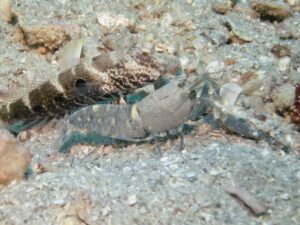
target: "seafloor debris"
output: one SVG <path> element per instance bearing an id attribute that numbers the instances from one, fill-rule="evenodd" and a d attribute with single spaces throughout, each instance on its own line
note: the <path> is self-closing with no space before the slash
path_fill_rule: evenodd
<path id="1" fill-rule="evenodd" d="M 215 12 L 220 14 L 224 14 L 231 9 L 231 4 L 230 6 L 229 2 L 216 2 L 212 3 L 212 8 Z"/>
<path id="2" fill-rule="evenodd" d="M 10 23 L 14 23 L 16 18 L 16 16 L 14 12 L 12 11 L 11 6 L 11 0 L 0 0 L 0 14 L 1 20 L 2 18 L 5 22 Z"/>
<path id="3" fill-rule="evenodd" d="M 295 89 L 293 85 L 286 83 L 288 84 L 284 84 L 277 88 L 272 92 L 271 97 L 274 103 L 275 107 L 278 112 L 282 113 L 286 112 L 293 106 L 295 97 Z"/>
<path id="4" fill-rule="evenodd" d="M 58 25 L 36 26 L 23 26 L 19 25 L 23 33 L 23 36 L 25 44 L 31 47 L 37 48 L 42 47 L 46 48 L 46 50 L 51 51 L 55 51 L 69 39 L 69 35 L 68 35 L 63 27 Z"/>
<path id="5" fill-rule="evenodd" d="M 0 184 L 4 184 L 4 185 L 8 184 L 12 181 L 17 179 L 21 179 L 24 175 L 31 161 L 31 154 L 22 146 L 18 144 L 16 140 L 7 130 L 1 129 L 0 132 Z"/>
<path id="6" fill-rule="evenodd" d="M 295 91 L 295 97 L 294 108 L 292 109 L 291 118 L 293 122 L 299 126 L 300 126 L 300 84 L 299 82 L 296 86 Z"/>
<path id="7" fill-rule="evenodd" d="M 219 94 L 222 99 L 223 103 L 229 106 L 234 106 L 238 98 L 242 92 L 243 90 L 239 85 L 232 83 L 227 83 L 223 85 L 222 85 L 219 92 L 220 92 Z"/>
<path id="8" fill-rule="evenodd" d="M 296 7 L 295 8 L 300 6 L 300 1 L 298 0 L 286 0 L 284 1 L 292 7 Z"/>
<path id="9" fill-rule="evenodd" d="M 233 13 L 228 13 L 226 16 L 227 22 L 228 23 L 226 23 L 229 28 L 231 32 L 230 38 L 229 42 L 243 44 L 255 40 L 255 34 L 256 36 L 255 28 L 254 24 L 249 20 L 245 19 L 246 18 L 241 15 L 243 14 Z"/>
<path id="10" fill-rule="evenodd" d="M 80 58 L 82 53 L 83 45 L 83 39 L 73 39 L 65 45 L 63 47 L 60 52 L 61 53 L 59 59 L 59 61 L 60 71 L 64 71 L 70 69 L 74 66 L 76 66 L 79 62 L 80 64 Z"/>
<path id="11" fill-rule="evenodd" d="M 263 1 L 257 0 L 252 3 L 252 5 L 253 9 L 258 13 L 259 13 L 262 20 L 267 20 L 272 22 L 274 21 L 281 22 L 292 15 L 293 14 L 292 12 L 286 5 L 277 3 L 273 1 Z"/>
<path id="12" fill-rule="evenodd" d="M 284 45 L 276 44 L 272 47 L 271 51 L 276 57 L 281 58 L 286 56 L 291 57 L 292 53 L 291 55 L 291 50 L 286 46 Z"/>
<path id="13" fill-rule="evenodd" d="M 224 190 L 230 194 L 234 196 L 240 200 L 257 216 L 259 216 L 266 213 L 267 211 L 267 209 L 257 198 L 247 191 L 238 187 L 232 185 L 228 183 L 223 182 L 221 185 Z"/>

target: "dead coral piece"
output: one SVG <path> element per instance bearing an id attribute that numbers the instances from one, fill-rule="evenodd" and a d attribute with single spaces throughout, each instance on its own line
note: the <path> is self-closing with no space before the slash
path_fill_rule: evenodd
<path id="1" fill-rule="evenodd" d="M 18 144 L 16 140 L 8 131 L 1 129 L 0 132 L 0 184 L 8 185 L 12 181 L 17 179 L 21 179 L 24 175 L 31 161 L 31 155 L 25 148 Z"/>
<path id="2" fill-rule="evenodd" d="M 226 17 L 226 25 L 228 28 L 230 32 L 230 36 L 229 41 L 230 43 L 234 43 L 243 44 L 255 40 L 255 37 L 256 33 L 254 24 L 250 21 L 244 18 L 243 15 L 236 13 L 228 13 Z"/>
<path id="3" fill-rule="evenodd" d="M 286 6 L 282 4 L 279 4 L 275 2 L 263 1 L 256 1 L 252 2 L 252 8 L 258 13 L 259 13 L 262 20 L 267 20 L 271 22 L 278 21 L 276 22 L 281 22 L 287 18 L 291 16 L 292 16 L 293 12 Z"/>
<path id="4" fill-rule="evenodd" d="M 24 40 L 25 42 L 28 46 L 37 48 L 41 47 L 45 47 L 49 50 L 52 51 L 57 50 L 60 46 L 64 44 L 65 41 L 69 39 L 69 36 L 61 26 L 55 25 L 47 25 L 49 26 L 37 27 L 21 27 L 22 30 L 24 35 Z"/>

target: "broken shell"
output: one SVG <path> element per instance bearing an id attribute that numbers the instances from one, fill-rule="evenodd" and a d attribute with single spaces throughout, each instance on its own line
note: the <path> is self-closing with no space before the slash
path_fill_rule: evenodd
<path id="1" fill-rule="evenodd" d="M 278 62 L 278 67 L 279 71 L 284 72 L 290 71 L 289 70 L 291 62 L 291 58 L 289 57 L 285 57 L 281 58 Z"/>
<path id="2" fill-rule="evenodd" d="M 293 14 L 291 10 L 285 5 L 270 1 L 254 1 L 252 4 L 252 8 L 258 13 L 260 14 L 261 19 L 266 20 L 273 22 L 274 21 L 281 22 L 285 19 L 289 17 Z"/>
<path id="3" fill-rule="evenodd" d="M 246 42 L 250 42 L 254 40 L 255 40 L 255 36 L 256 34 L 254 25 L 244 18 L 241 14 L 235 13 L 228 13 L 226 17 L 228 26 L 231 30 L 234 35 Z"/>
<path id="4" fill-rule="evenodd" d="M 227 105 L 228 106 L 234 106 L 236 102 L 243 90 L 238 84 L 231 83 L 227 83 L 223 85 L 222 85 L 220 89 L 219 94 L 221 96 L 223 103 Z"/>
<path id="5" fill-rule="evenodd" d="M 214 2 L 213 4 L 212 2 L 212 7 L 213 11 L 214 11 L 219 14 L 224 14 L 231 9 L 231 8 L 230 4 L 222 2 L 223 3 L 219 2 Z"/>

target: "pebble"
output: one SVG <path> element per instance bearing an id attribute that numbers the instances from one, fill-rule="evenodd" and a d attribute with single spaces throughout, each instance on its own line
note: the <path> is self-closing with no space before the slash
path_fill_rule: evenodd
<path id="1" fill-rule="evenodd" d="M 108 206 L 105 206 L 102 210 L 102 215 L 104 216 L 108 216 L 110 214 L 111 210 L 112 209 Z"/>
<path id="2" fill-rule="evenodd" d="M 26 58 L 25 57 L 21 59 L 20 62 L 20 63 L 24 64 L 26 62 Z"/>
<path id="3" fill-rule="evenodd" d="M 279 4 L 278 2 L 274 1 L 265 1 L 257 0 L 252 2 L 252 6 L 255 11 L 260 14 L 260 17 L 264 20 L 268 20 L 272 22 L 274 21 L 281 22 L 292 15 L 293 14 L 291 10 L 284 4 Z"/>
<path id="4" fill-rule="evenodd" d="M 298 172 L 297 170 L 295 177 L 296 175 L 296 177 L 300 182 L 300 170 Z"/>
<path id="5" fill-rule="evenodd" d="M 8 23 L 12 23 L 14 19 L 14 15 L 15 16 L 11 8 L 11 5 L 12 1 L 10 0 L 2 0 L 0 6 L 0 19 L 2 19 L 6 22 Z"/>
<path id="6" fill-rule="evenodd" d="M 22 28 L 24 33 L 24 37 L 26 37 L 25 43 L 29 46 L 32 47 L 38 46 L 42 46 L 48 49 L 49 50 L 53 50 L 57 49 L 65 43 L 69 38 L 69 34 L 67 34 L 65 30 L 62 26 L 56 25 L 38 26 L 30 26 L 22 25 Z"/>
<path id="7" fill-rule="evenodd" d="M 164 162 L 168 161 L 169 158 L 167 157 L 163 157 L 159 160 L 162 162 Z"/>
<path id="8" fill-rule="evenodd" d="M 287 46 L 283 45 L 281 45 L 277 44 L 273 46 L 271 50 L 271 51 L 276 57 L 281 58 L 286 56 L 290 56 L 292 55 L 291 51 Z"/>
<path id="9" fill-rule="evenodd" d="M 148 210 L 146 206 L 141 206 L 139 212 L 140 210 L 140 213 L 144 215 L 145 214 L 149 211 Z"/>
<path id="10" fill-rule="evenodd" d="M 285 0 L 287 3 L 288 4 L 293 7 L 295 6 L 299 6 L 300 4 L 300 0 Z"/>
<path id="11" fill-rule="evenodd" d="M 207 71 L 210 73 L 215 73 L 223 71 L 224 67 L 225 67 L 224 63 L 216 60 L 215 61 L 211 61 L 207 66 Z"/>
<path id="12" fill-rule="evenodd" d="M 221 97 L 224 104 L 231 107 L 235 105 L 236 102 L 243 90 L 238 84 L 230 83 L 225 83 L 227 84 L 223 84 L 220 89 L 219 92 L 220 97 Z"/>
<path id="13" fill-rule="evenodd" d="M 193 182 L 197 180 L 197 174 L 194 172 L 189 172 L 184 176 L 191 182 Z"/>
<path id="14" fill-rule="evenodd" d="M 282 72 L 288 72 L 289 68 L 290 68 L 291 58 L 289 57 L 285 57 L 281 58 L 278 62 L 278 69 Z"/>
<path id="15" fill-rule="evenodd" d="M 212 8 L 215 12 L 220 14 L 224 14 L 231 9 L 230 5 L 228 3 L 222 2 L 216 2 L 212 3 Z"/>
<path id="16" fill-rule="evenodd" d="M 290 198 L 289 194 L 288 193 L 284 193 L 279 196 L 279 197 L 284 200 L 289 200 Z"/>
<path id="17" fill-rule="evenodd" d="M 132 206 L 136 204 L 137 200 L 137 196 L 135 195 L 130 195 L 128 198 L 127 202 L 129 206 Z"/>
<path id="18" fill-rule="evenodd" d="M 244 16 L 240 14 L 236 13 L 229 13 L 226 18 L 227 20 L 227 24 L 230 28 L 233 33 L 237 36 L 244 41 L 249 42 L 255 40 L 255 36 L 256 34 L 255 29 L 255 25 L 251 23 L 249 22 L 251 21 L 246 20 Z"/>
<path id="19" fill-rule="evenodd" d="M 126 27 L 130 25 L 130 20 L 122 15 L 117 15 L 105 12 L 101 13 L 100 12 L 97 16 L 97 21 L 101 26 L 109 29 L 116 30 L 119 28 L 124 27 Z"/>
<path id="20" fill-rule="evenodd" d="M 212 176 L 216 176 L 220 174 L 220 171 L 217 170 L 213 168 L 210 170 L 209 170 L 208 174 Z"/>
<path id="21" fill-rule="evenodd" d="M 127 166 L 126 165 L 123 169 L 123 172 L 126 173 L 131 173 L 132 172 L 132 168 L 131 168 Z"/>
<path id="22" fill-rule="evenodd" d="M 284 111 L 289 109 L 293 106 L 295 97 L 295 88 L 293 85 L 286 83 L 288 84 L 284 84 L 277 88 L 272 92 L 271 97 L 277 110 L 281 112 L 285 112 Z"/>

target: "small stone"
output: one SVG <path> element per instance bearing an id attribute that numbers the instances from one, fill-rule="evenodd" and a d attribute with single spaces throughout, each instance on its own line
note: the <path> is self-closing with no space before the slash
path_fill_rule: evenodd
<path id="1" fill-rule="evenodd" d="M 197 174 L 194 172 L 189 172 L 184 176 L 191 182 L 193 182 L 197 180 Z"/>
<path id="2" fill-rule="evenodd" d="M 300 182 L 300 170 L 296 172 L 296 177 Z"/>
<path id="3" fill-rule="evenodd" d="M 201 209 L 200 208 L 197 204 L 193 204 L 190 208 L 192 212 L 196 213 L 197 212 Z"/>
<path id="4" fill-rule="evenodd" d="M 240 39 L 241 44 L 255 40 L 256 38 L 257 30 L 256 32 L 255 24 L 251 23 L 251 21 L 244 18 L 244 16 L 238 13 L 228 13 L 226 17 L 227 22 L 227 26 L 228 26 L 232 33 L 231 37 L 234 38 L 234 37 Z"/>
<path id="5" fill-rule="evenodd" d="M 21 131 L 17 137 L 20 142 L 25 142 L 25 141 L 30 139 L 32 137 L 32 133 L 31 130 L 23 130 L 25 131 Z"/>
<path id="6" fill-rule="evenodd" d="M 289 109 L 293 106 L 295 97 L 295 88 L 293 85 L 289 84 L 283 84 L 283 85 L 277 88 L 272 92 L 271 97 L 277 110 L 280 112 L 283 112 Z"/>
<path id="7" fill-rule="evenodd" d="M 24 64 L 26 62 L 26 58 L 22 58 L 20 61 L 20 63 Z"/>
<path id="8" fill-rule="evenodd" d="M 162 162 L 165 162 L 169 160 L 168 157 L 163 157 L 159 160 Z"/>
<path id="9" fill-rule="evenodd" d="M 185 149 L 184 149 L 180 152 L 184 155 L 187 155 L 188 153 L 189 152 Z"/>
<path id="10" fill-rule="evenodd" d="M 238 84 L 230 83 L 226 83 L 222 85 L 219 91 L 219 95 L 222 99 L 222 102 L 227 106 L 233 107 L 238 99 L 243 90 Z"/>
<path id="11" fill-rule="evenodd" d="M 228 66 L 233 65 L 237 63 L 235 59 L 229 58 L 225 58 L 223 62 L 225 66 Z"/>
<path id="12" fill-rule="evenodd" d="M 287 72 L 289 70 L 291 62 L 291 58 L 289 57 L 283 57 L 285 58 L 281 58 L 278 63 L 278 69 L 282 72 Z"/>
<path id="13" fill-rule="evenodd" d="M 144 215 L 145 214 L 149 211 L 148 210 L 146 206 L 141 206 L 140 209 L 140 213 Z"/>
<path id="14" fill-rule="evenodd" d="M 110 214 L 111 210 L 112 209 L 108 206 L 105 206 L 102 210 L 102 215 L 104 216 L 108 216 Z"/>
<path id="15" fill-rule="evenodd" d="M 132 168 L 131 168 L 127 166 L 123 168 L 123 172 L 126 173 L 131 173 L 132 172 Z"/>
<path id="16" fill-rule="evenodd" d="M 291 51 L 287 46 L 283 45 L 282 45 L 277 44 L 273 46 L 271 50 L 271 51 L 276 57 L 281 58 L 287 56 L 291 57 Z"/>
<path id="17" fill-rule="evenodd" d="M 127 202 L 129 206 L 132 206 L 136 204 L 137 200 L 137 196 L 135 195 L 131 195 L 130 197 L 129 195 Z"/>
<path id="18" fill-rule="evenodd" d="M 217 61 L 211 61 L 207 66 L 207 71 L 210 73 L 215 73 L 223 71 L 224 67 L 224 62 L 222 62 L 215 60 Z"/>
<path id="19" fill-rule="evenodd" d="M 289 194 L 288 193 L 284 193 L 279 196 L 279 197 L 284 200 L 289 200 L 290 198 Z"/>
<path id="20" fill-rule="evenodd" d="M 229 4 L 222 2 L 223 3 L 219 2 L 214 2 L 216 3 L 212 3 L 212 8 L 216 13 L 220 14 L 224 14 L 231 9 L 231 6 Z"/>
<path id="21" fill-rule="evenodd" d="M 100 12 L 97 16 L 97 21 L 102 27 L 112 30 L 110 31 L 115 31 L 121 28 L 128 27 L 131 23 L 131 21 L 129 19 L 122 15 L 118 15 L 105 12 L 101 13 Z"/>
<path id="22" fill-rule="evenodd" d="M 262 20 L 267 20 L 271 22 L 275 21 L 280 22 L 289 17 L 292 16 L 293 13 L 292 12 L 286 5 L 277 3 L 278 2 L 270 1 L 265 1 L 257 0 L 253 2 L 252 3 L 252 8 L 258 13 L 259 13 Z"/>
<path id="23" fill-rule="evenodd" d="M 247 82 L 242 86 L 243 90 L 243 94 L 247 96 L 249 96 L 256 91 L 259 90 L 259 89 L 262 85 L 262 81 L 259 79 L 252 79 Z"/>
<path id="24" fill-rule="evenodd" d="M 300 0 L 286 0 L 284 1 L 292 7 L 299 6 L 300 4 Z"/>
<path id="25" fill-rule="evenodd" d="M 69 35 L 68 35 L 63 27 L 58 25 L 48 25 L 46 26 L 39 27 L 31 26 L 25 26 L 21 27 L 22 30 L 24 34 L 24 40 L 27 45 L 31 47 L 43 47 L 47 49 L 48 50 L 56 50 L 65 43 L 66 40 L 69 39 Z M 45 54 L 45 49 L 43 49 L 43 54 Z"/>
<path id="26" fill-rule="evenodd" d="M 220 172 L 213 168 L 210 170 L 209 170 L 208 174 L 212 176 L 216 176 L 220 174 Z"/>

